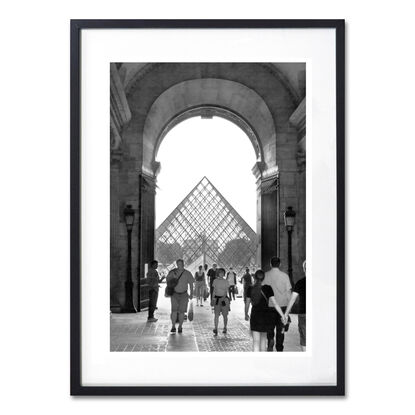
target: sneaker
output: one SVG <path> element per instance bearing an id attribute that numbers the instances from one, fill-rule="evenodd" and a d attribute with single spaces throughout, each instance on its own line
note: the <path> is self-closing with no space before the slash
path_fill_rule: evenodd
<path id="1" fill-rule="evenodd" d="M 216 337 L 218 333 L 218 330 L 217 329 L 213 329 L 213 332 Z"/>
<path id="2" fill-rule="evenodd" d="M 151 317 L 153 318 L 148 318 L 147 321 L 150 322 L 156 322 L 159 320 L 157 318 Z"/>
<path id="3" fill-rule="evenodd" d="M 274 344 L 275 344 L 273 340 L 269 340 L 271 341 L 268 341 L 267 351 L 272 352 L 273 350 Z"/>
<path id="4" fill-rule="evenodd" d="M 176 333 L 176 328 L 174 327 L 172 327 L 170 331 L 172 333 Z"/>
<path id="5" fill-rule="evenodd" d="M 178 333 L 182 333 L 182 327 L 179 327 L 178 329 Z"/>
<path id="6" fill-rule="evenodd" d="M 205 305 L 201 304 L 199 305 L 202 307 Z"/>
<path id="7" fill-rule="evenodd" d="M 222 333 L 225 334 L 227 333 L 227 328 L 224 328 Z"/>

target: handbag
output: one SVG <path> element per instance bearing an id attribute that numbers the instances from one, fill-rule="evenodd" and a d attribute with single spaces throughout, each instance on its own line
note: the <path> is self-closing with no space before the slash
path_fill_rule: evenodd
<path id="1" fill-rule="evenodd" d="M 194 314 L 193 305 L 193 301 L 191 301 L 189 306 L 188 315 L 188 319 L 189 321 L 193 321 Z"/>
<path id="2" fill-rule="evenodd" d="M 175 290 L 175 288 L 184 272 L 184 269 L 181 274 L 180 274 L 178 278 L 173 278 L 168 281 L 165 289 L 165 297 L 170 297 L 174 294 Z"/>
<path id="3" fill-rule="evenodd" d="M 205 284 L 203 294 L 204 301 L 206 301 L 206 300 L 209 296 L 209 290 Z"/>

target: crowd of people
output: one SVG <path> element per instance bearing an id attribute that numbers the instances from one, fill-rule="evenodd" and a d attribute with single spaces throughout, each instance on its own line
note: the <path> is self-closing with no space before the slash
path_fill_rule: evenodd
<path id="1" fill-rule="evenodd" d="M 270 263 L 271 269 L 265 273 L 261 268 L 251 273 L 248 267 L 238 281 L 236 271 L 231 266 L 228 271 L 213 264 L 211 268 L 206 264 L 200 266 L 194 275 L 184 267 L 184 262 L 181 258 L 176 261 L 176 268 L 170 270 L 166 278 L 166 288 L 165 295 L 171 299 L 171 333 L 182 333 L 190 300 L 196 297 L 196 307 L 203 307 L 208 299 L 214 313 L 213 330 L 213 335 L 217 337 L 220 315 L 223 319 L 223 326 L 222 333 L 226 334 L 228 330 L 228 315 L 230 311 L 232 301 L 236 300 L 238 289 L 237 281 L 242 284 L 243 290 L 242 296 L 245 304 L 245 320 L 250 322 L 250 326 L 253 342 L 253 351 L 283 351 L 285 334 L 291 321 L 290 314 L 294 304 L 298 303 L 298 329 L 300 336 L 300 346 L 304 352 L 306 345 L 306 262 L 303 263 L 304 276 L 297 281 L 293 287 L 287 274 L 280 270 L 280 261 L 279 257 L 272 257 Z M 153 316 L 157 306 L 159 285 L 166 277 L 160 277 L 157 270 L 159 264 L 155 259 L 150 265 L 147 275 L 147 282 L 149 286 L 149 301 L 148 322 L 154 322 L 158 320 Z"/>

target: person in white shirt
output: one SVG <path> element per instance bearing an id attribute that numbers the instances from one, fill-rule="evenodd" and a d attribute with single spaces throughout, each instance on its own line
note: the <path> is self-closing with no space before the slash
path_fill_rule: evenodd
<path id="1" fill-rule="evenodd" d="M 279 269 L 280 263 L 280 259 L 277 257 L 271 257 L 271 270 L 266 272 L 264 280 L 262 284 L 271 286 L 273 290 L 276 302 L 285 313 L 286 309 L 291 297 L 291 284 L 288 275 Z M 274 344 L 277 352 L 282 352 L 284 348 L 284 334 L 286 329 L 285 324 L 281 317 L 272 306 L 272 304 L 269 304 L 270 312 L 273 313 L 274 328 L 267 333 L 268 345 L 267 351 L 273 351 Z"/>

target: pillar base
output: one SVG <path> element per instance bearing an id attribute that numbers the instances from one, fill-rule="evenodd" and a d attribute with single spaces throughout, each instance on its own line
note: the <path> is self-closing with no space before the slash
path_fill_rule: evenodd
<path id="1" fill-rule="evenodd" d="M 137 311 L 135 307 L 136 306 L 131 306 L 127 307 L 128 306 L 121 308 L 121 313 L 137 313 Z"/>

